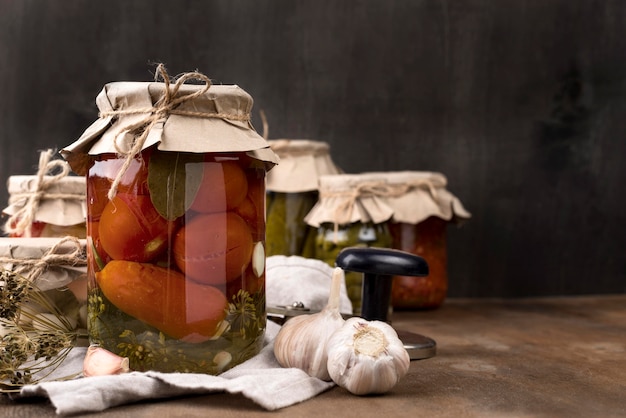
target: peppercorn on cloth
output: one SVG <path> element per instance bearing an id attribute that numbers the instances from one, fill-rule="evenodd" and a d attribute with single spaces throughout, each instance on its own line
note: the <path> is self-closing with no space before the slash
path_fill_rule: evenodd
<path id="1" fill-rule="evenodd" d="M 273 355 L 273 342 L 280 326 L 268 320 L 264 347 L 258 355 L 218 376 L 200 374 L 145 372 L 135 372 L 119 375 L 82 378 L 66 381 L 50 381 L 22 387 L 20 397 L 47 397 L 55 408 L 57 414 L 63 416 L 102 411 L 113 407 L 140 401 L 224 392 L 243 395 L 267 410 L 277 410 L 307 400 L 332 387 L 334 383 L 308 376 L 304 371 L 293 368 L 282 368 Z M 61 376 L 81 371 L 86 348 L 74 348 L 68 357 L 55 374 Z"/>

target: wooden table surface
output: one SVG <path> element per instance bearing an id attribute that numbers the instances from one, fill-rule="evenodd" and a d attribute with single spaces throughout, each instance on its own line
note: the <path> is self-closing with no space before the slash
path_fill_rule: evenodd
<path id="1" fill-rule="evenodd" d="M 122 406 L 86 416 L 101 417 L 260 417 L 292 417 L 312 416 L 367 417 L 371 416 L 406 417 L 626 417 L 626 295 L 594 296 L 500 300 L 448 300 L 440 309 L 423 312 L 396 312 L 392 317 L 394 327 L 432 337 L 437 342 L 437 355 L 432 358 L 412 362 L 407 376 L 390 392 L 382 396 L 356 397 L 337 386 L 308 401 L 270 413 L 242 396 L 223 394 L 187 397 Z M 0 417 L 43 417 L 55 415 L 54 407 L 44 400 L 15 402 L 2 395 L 0 399 Z"/>

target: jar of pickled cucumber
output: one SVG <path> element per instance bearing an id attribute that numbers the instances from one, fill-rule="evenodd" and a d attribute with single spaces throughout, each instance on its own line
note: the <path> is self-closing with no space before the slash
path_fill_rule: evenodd
<path id="1" fill-rule="evenodd" d="M 88 326 L 90 342 L 129 359 L 131 370 L 218 374 L 254 356 L 262 347 L 266 322 L 265 299 L 265 175 L 277 160 L 266 141 L 256 133 L 250 122 L 251 97 L 237 86 L 212 86 L 209 79 L 201 73 L 186 73 L 175 82 L 170 81 L 164 67 L 159 66 L 156 73 L 163 81 L 150 83 L 110 83 L 96 99 L 101 115 L 79 140 L 61 151 L 74 170 L 87 176 L 88 306 Z M 202 84 L 184 84 L 191 78 L 200 80 Z"/>
<path id="2" fill-rule="evenodd" d="M 319 182 L 319 200 L 305 219 L 308 224 L 317 228 L 315 247 L 315 258 L 327 262 L 330 266 L 335 266 L 335 260 L 340 251 L 347 247 L 368 247 L 391 248 L 392 242 L 388 222 L 392 215 L 392 210 L 383 204 L 381 198 L 386 192 L 386 184 L 383 176 L 376 174 L 340 174 L 321 176 Z M 345 278 L 348 295 L 353 305 L 353 313 L 359 316 L 361 307 L 363 274 L 356 272 L 346 272 Z"/>
<path id="3" fill-rule="evenodd" d="M 266 238 L 267 256 L 282 255 L 289 256 L 294 255 L 310 258 L 314 257 L 315 238 L 317 231 L 305 222 L 304 218 L 313 207 L 318 199 L 318 180 L 320 176 L 336 174 L 342 172 L 333 162 L 329 152 L 329 145 L 322 141 L 278 139 L 268 141 L 271 148 L 280 158 L 280 164 L 270 171 L 267 176 L 267 207 Z"/>
<path id="4" fill-rule="evenodd" d="M 390 190 L 383 199 L 393 212 L 389 227 L 393 241 L 392 247 L 424 257 L 429 266 L 429 275 L 424 277 L 402 276 L 394 276 L 392 287 L 392 309 L 433 309 L 441 306 L 447 295 L 448 288 L 447 253 L 447 226 L 451 223 L 460 224 L 471 217 L 470 213 L 466 211 L 459 199 L 446 189 L 447 179 L 443 174 L 433 172 L 404 171 L 400 172 L 373 173 L 384 177 Z"/>
<path id="5" fill-rule="evenodd" d="M 82 239 L 86 238 L 86 205 L 85 178 L 81 176 L 75 176 L 69 175 L 71 170 L 67 162 L 60 159 L 53 159 L 54 151 L 50 149 L 40 153 L 38 174 L 32 175 L 15 175 L 8 178 L 7 185 L 9 196 L 9 205 L 1 212 L 5 218 L 4 231 L 7 236 L 15 238 L 35 238 L 39 237 L 56 238 L 70 236 Z"/>

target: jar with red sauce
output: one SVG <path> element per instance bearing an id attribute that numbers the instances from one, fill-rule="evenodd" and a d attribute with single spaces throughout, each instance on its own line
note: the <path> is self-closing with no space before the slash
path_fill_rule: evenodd
<path id="1" fill-rule="evenodd" d="M 424 277 L 402 276 L 393 276 L 392 297 L 391 303 L 394 310 L 411 309 L 434 309 L 442 305 L 447 295 L 448 287 L 448 277 L 447 228 L 450 223 L 460 224 L 471 216 L 456 197 L 446 189 L 447 179 L 442 173 L 419 171 L 384 172 L 384 177 L 388 185 L 388 192 L 384 198 L 385 204 L 394 211 L 389 223 L 393 248 L 415 254 L 424 258 L 429 266 L 429 275 Z"/>
<path id="2" fill-rule="evenodd" d="M 265 175 L 277 161 L 265 140 L 257 134 L 250 122 L 252 98 L 238 86 L 212 86 L 208 78 L 199 73 L 187 73 L 173 83 L 161 65 L 157 71 L 163 82 L 143 83 L 120 82 L 107 84 L 96 100 L 101 116 L 79 140 L 61 151 L 74 170 L 87 175 L 88 323 L 90 342 L 129 359 L 131 370 L 218 374 L 254 356 L 262 347 L 266 322 L 265 295 Z M 186 84 L 191 78 L 200 80 L 203 84 Z"/>

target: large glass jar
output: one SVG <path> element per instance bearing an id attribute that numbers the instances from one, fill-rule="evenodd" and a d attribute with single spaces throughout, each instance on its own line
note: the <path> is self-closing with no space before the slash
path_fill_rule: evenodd
<path id="1" fill-rule="evenodd" d="M 267 174 L 267 255 L 294 255 L 310 258 L 314 257 L 315 238 L 317 231 L 305 222 L 304 218 L 314 206 L 318 199 L 318 180 L 320 176 L 340 173 L 341 171 L 333 162 L 329 152 L 329 145 L 323 141 L 277 139 L 268 141 L 271 148 L 280 158 L 280 164 Z"/>
<path id="2" fill-rule="evenodd" d="M 208 94 L 201 93 L 186 99 L 194 102 L 194 115 L 177 120 L 178 114 L 169 114 L 160 133 L 160 140 L 152 144 L 131 142 L 134 151 L 119 155 L 119 145 L 107 142 L 107 130 L 98 134 L 88 129 L 84 137 L 63 151 L 75 168 L 86 167 L 88 218 L 88 326 L 90 342 L 129 359 L 131 369 L 218 374 L 254 356 L 262 347 L 266 322 L 265 299 L 265 175 L 274 160 L 267 144 L 247 122 L 233 125 L 246 120 L 252 100 L 243 90 L 229 86 L 212 86 Z M 139 97 L 158 106 L 164 95 L 177 95 L 159 83 L 151 83 L 147 90 L 138 83 L 119 83 L 108 90 L 110 103 L 131 103 Z M 232 150 L 235 139 L 246 142 L 244 150 Z M 185 86 L 179 91 L 196 92 L 203 86 Z M 113 113 L 123 124 L 125 113 Z M 127 102 L 112 94 L 123 94 L 128 98 Z M 91 145 L 91 151 L 85 152 L 85 143 Z"/>

